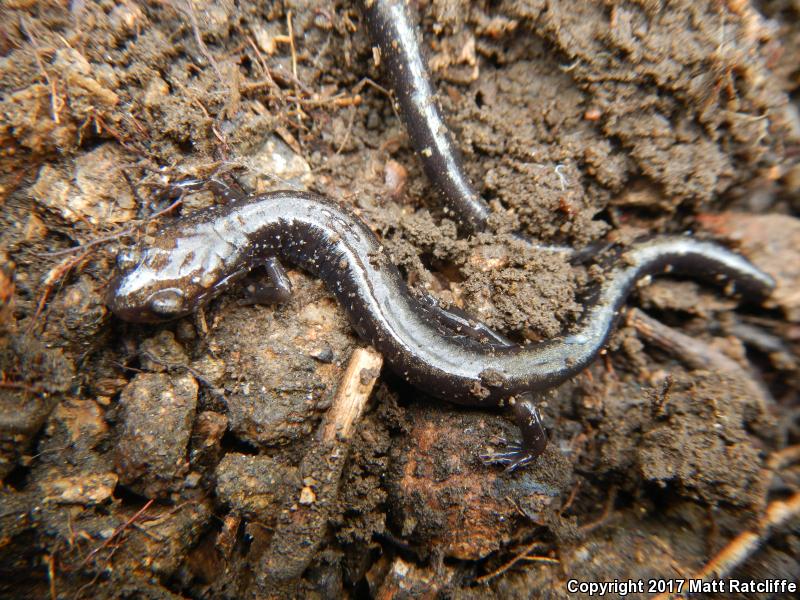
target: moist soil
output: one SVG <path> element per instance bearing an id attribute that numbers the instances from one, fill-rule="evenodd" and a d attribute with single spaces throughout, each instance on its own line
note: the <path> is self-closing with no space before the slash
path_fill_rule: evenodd
<path id="1" fill-rule="evenodd" d="M 753 532 L 761 549 L 726 558 L 724 571 L 739 579 L 800 578 L 798 415 L 800 328 L 800 165 L 800 70 L 800 5 L 789 1 L 466 2 L 437 0 L 413 2 L 441 102 L 473 182 L 493 208 L 490 231 L 468 238 L 459 234 L 421 170 L 374 59 L 359 3 L 294 1 L 46 2 L 7 0 L 0 26 L 0 594 L 5 598 L 568 597 L 567 582 L 691 578 L 741 533 Z M 735 247 L 775 277 L 779 287 L 767 304 L 741 302 L 721 288 L 678 279 L 660 279 L 638 289 L 608 349 L 587 371 L 539 399 L 551 444 L 532 466 L 510 474 L 480 459 L 519 434 L 505 413 L 464 409 L 431 399 L 384 368 L 353 438 L 329 446 L 317 434 L 353 350 L 362 345 L 322 282 L 292 269 L 293 299 L 276 307 L 252 304 L 241 287 L 214 301 L 198 316 L 151 327 L 122 323 L 108 312 L 103 299 L 118 250 L 149 240 L 175 217 L 221 202 L 205 190 L 174 199 L 169 183 L 214 176 L 253 193 L 288 188 L 313 190 L 353 208 L 383 241 L 414 290 L 434 295 L 520 343 L 550 338 L 575 322 L 601 269 L 516 242 L 517 230 L 544 244 L 626 243 L 643 235 L 692 231 Z M 764 527 L 767 506 L 796 506 L 778 527 Z M 654 335 L 641 325 L 648 316 L 661 328 Z"/>

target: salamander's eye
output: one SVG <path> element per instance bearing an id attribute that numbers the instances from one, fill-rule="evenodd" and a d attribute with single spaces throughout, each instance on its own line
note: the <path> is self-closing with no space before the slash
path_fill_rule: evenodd
<path id="1" fill-rule="evenodd" d="M 181 316 L 185 312 L 184 293 L 180 290 L 176 288 L 167 288 L 153 293 L 148 300 L 148 305 L 152 313 L 165 318 Z"/>
<path id="2" fill-rule="evenodd" d="M 125 272 L 135 267 L 139 263 L 141 256 L 137 250 L 133 249 L 124 249 L 117 254 L 116 261 L 117 268 L 121 272 Z"/>

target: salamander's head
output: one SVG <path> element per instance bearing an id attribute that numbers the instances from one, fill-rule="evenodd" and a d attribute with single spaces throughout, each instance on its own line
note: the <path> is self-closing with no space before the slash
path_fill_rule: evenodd
<path id="1" fill-rule="evenodd" d="M 107 298 L 107 305 L 121 319 L 132 322 L 153 323 L 182 317 L 191 313 L 228 287 L 234 281 L 239 278 L 240 273 L 228 266 L 236 264 L 205 239 L 177 238 L 162 234 L 150 239 L 148 244 L 135 249 L 123 249 L 117 256 L 117 274 L 111 282 Z"/>

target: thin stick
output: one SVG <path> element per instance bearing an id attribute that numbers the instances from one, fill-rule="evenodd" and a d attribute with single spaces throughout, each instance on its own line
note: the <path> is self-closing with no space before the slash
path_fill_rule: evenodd
<path id="1" fill-rule="evenodd" d="M 529 562 L 538 562 L 550 564 L 560 564 L 560 561 L 561 560 L 546 556 L 524 556 L 521 560 Z"/>
<path id="2" fill-rule="evenodd" d="M 30 30 L 30 25 L 26 19 L 21 19 L 19 24 L 21 29 L 30 41 L 34 49 L 33 54 L 38 67 L 50 88 L 51 104 L 51 115 L 55 124 L 60 124 L 60 119 L 59 115 L 66 102 L 58 96 L 56 86 L 54 80 L 50 77 L 45 68 L 40 55 L 40 46 Z"/>
<path id="3" fill-rule="evenodd" d="M 352 107 L 349 121 L 346 133 L 341 143 L 335 153 L 335 155 L 339 155 L 341 153 L 348 142 L 351 136 L 352 131 L 356 114 L 357 111 L 355 107 Z"/>
<path id="4" fill-rule="evenodd" d="M 693 369 L 714 370 L 738 374 L 742 373 L 742 367 L 733 360 L 702 341 L 684 334 L 654 319 L 639 309 L 633 308 L 627 312 L 627 322 L 648 342 L 664 350 L 677 357 L 688 366 Z"/>
<path id="5" fill-rule="evenodd" d="M 160 217 L 172 211 L 184 201 L 182 197 L 176 200 L 167 207 L 155 213 L 134 226 L 126 228 L 115 233 L 100 237 L 80 245 L 57 251 L 37 254 L 40 257 L 56 257 L 87 250 L 97 245 L 123 237 L 134 232 L 138 226 Z"/>
<path id="6" fill-rule="evenodd" d="M 379 375 L 383 360 L 382 355 L 370 347 L 356 349 L 353 353 L 342 379 L 331 407 L 328 412 L 322 430 L 322 439 L 326 442 L 331 442 L 338 438 L 346 440 L 351 436 L 355 425 L 359 420 L 376 380 Z"/>
<path id="7" fill-rule="evenodd" d="M 319 442 L 304 456 L 299 469 L 306 477 L 300 496 L 287 498 L 287 503 L 279 518 L 270 547 L 261 560 L 260 569 L 265 575 L 259 590 L 264 596 L 271 589 L 272 583 L 298 577 L 305 571 L 325 537 L 331 517 L 339 510 L 338 498 L 342 474 L 350 449 L 350 439 L 361 416 L 380 371 L 383 357 L 372 348 L 359 348 L 354 351 L 342 377 L 331 406 L 319 431 Z"/>
<path id="8" fill-rule="evenodd" d="M 44 289 L 40 298 L 35 312 L 27 329 L 28 333 L 32 332 L 38 320 L 41 315 L 53 289 L 57 283 L 63 279 L 72 268 L 76 267 L 88 257 L 91 249 L 87 249 L 77 256 L 64 259 L 52 269 L 48 273 L 43 281 Z"/>
<path id="9" fill-rule="evenodd" d="M 747 390 L 749 396 L 757 400 L 762 407 L 769 403 L 768 391 L 744 368 L 737 362 L 703 341 L 689 336 L 666 325 L 649 316 L 639 309 L 633 308 L 627 312 L 627 321 L 647 342 L 663 349 L 692 369 L 704 370 L 725 373 L 737 378 Z"/>
<path id="10" fill-rule="evenodd" d="M 211 65 L 223 86 L 225 86 L 226 82 L 219 67 L 202 38 L 196 14 L 191 0 L 187 0 L 186 5 L 188 15 L 190 19 L 194 36 L 201 52 Z"/>
<path id="11" fill-rule="evenodd" d="M 45 557 L 47 565 L 49 584 L 49 588 L 50 596 L 51 600 L 57 600 L 58 596 L 56 585 L 56 579 L 55 558 L 54 554 L 50 554 Z"/>
<path id="12" fill-rule="evenodd" d="M 151 499 L 127 521 L 115 529 L 111 536 L 100 545 L 90 552 L 81 563 L 78 568 L 84 567 L 95 554 L 110 544 L 115 538 L 143 515 L 150 507 L 154 503 L 154 499 Z"/>
<path id="13" fill-rule="evenodd" d="M 299 81 L 297 70 L 297 58 L 295 45 L 294 41 L 293 28 L 292 17 L 293 15 L 291 9 L 287 13 L 287 25 L 289 40 L 292 62 L 292 71 L 295 78 Z"/>
<path id="14" fill-rule="evenodd" d="M 727 545 L 698 572 L 691 579 L 701 579 L 705 581 L 722 578 L 750 557 L 768 538 L 775 529 L 783 525 L 800 514 L 800 492 L 796 492 L 789 499 L 774 501 L 767 506 L 764 516 L 760 519 L 756 531 L 747 531 L 740 534 Z M 665 600 L 682 597 L 683 594 L 676 594 L 665 593 L 655 596 L 654 600 Z"/>
<path id="15" fill-rule="evenodd" d="M 500 566 L 499 568 L 491 572 L 476 579 L 476 583 L 486 583 L 509 570 L 519 562 L 523 560 L 536 548 L 544 545 L 541 541 L 537 540 L 527 545 L 522 551 L 509 561 Z"/>
<path id="16" fill-rule="evenodd" d="M 297 59 L 292 20 L 292 11 L 288 10 L 286 18 L 292 63 L 292 72 L 296 81 L 299 81 L 297 70 Z M 297 117 L 298 122 L 302 122 L 303 111 L 299 102 L 297 103 L 298 119 Z M 299 90 L 295 89 L 295 93 L 299 96 Z"/>
<path id="17" fill-rule="evenodd" d="M 612 513 L 616 499 L 618 490 L 616 486 L 611 486 L 606 501 L 603 512 L 600 517 L 596 520 L 581 526 L 578 529 L 580 533 L 587 534 L 601 526 L 608 520 Z"/>
<path id="18" fill-rule="evenodd" d="M 559 508 L 558 515 L 561 516 L 570 508 L 574 501 L 581 486 L 582 480 L 578 480 L 572 489 L 566 501 L 560 509 Z"/>

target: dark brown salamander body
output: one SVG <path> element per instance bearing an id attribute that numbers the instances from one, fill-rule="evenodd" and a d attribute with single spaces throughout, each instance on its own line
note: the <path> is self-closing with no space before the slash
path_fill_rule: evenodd
<path id="1" fill-rule="evenodd" d="M 364 0 L 365 12 L 372 40 L 380 50 L 380 59 L 396 97 L 413 146 L 420 157 L 426 175 L 442 193 L 451 216 L 465 229 L 473 232 L 485 229 L 490 210 L 487 204 L 477 193 L 465 175 L 458 149 L 442 116 L 429 75 L 418 38 L 419 34 L 410 17 L 406 3 L 401 0 Z"/>
<path id="2" fill-rule="evenodd" d="M 460 229 L 472 233 L 486 230 L 490 208 L 474 188 L 465 174 L 460 153 L 439 107 L 419 39 L 420 34 L 414 26 L 406 0 L 363 0 L 371 40 L 380 51 L 380 61 L 396 98 L 412 144 L 421 161 L 426 176 L 442 194 L 448 216 L 457 222 Z M 576 260 L 580 260 L 583 253 L 591 252 L 591 248 L 578 251 L 566 246 L 538 244 L 523 235 L 515 235 L 516 238 L 539 250 L 570 255 Z"/>
<path id="3" fill-rule="evenodd" d="M 121 319 L 137 322 L 152 322 L 186 316 L 235 283 L 254 267 L 267 264 L 273 269 L 273 280 L 280 279 L 276 257 L 290 262 L 320 277 L 344 308 L 357 334 L 381 352 L 390 368 L 412 384 L 441 399 L 474 406 L 502 406 L 529 393 L 554 387 L 584 369 L 603 347 L 615 323 L 620 308 L 634 284 L 645 275 L 675 270 L 726 282 L 744 295 L 762 297 L 772 289 L 772 280 L 740 256 L 714 244 L 685 237 L 667 237 L 637 244 L 619 256 L 574 329 L 556 338 L 529 345 L 515 345 L 493 337 L 487 344 L 454 328 L 446 312 L 414 297 L 377 238 L 361 220 L 338 204 L 314 194 L 286 190 L 236 201 L 222 207 L 198 212 L 176 220 L 137 253 L 122 252 L 118 258 L 121 272 L 112 283 L 107 304 Z M 517 465 L 544 450 L 544 433 L 534 408 L 514 410 L 525 428 L 526 451 L 507 461 Z"/>

